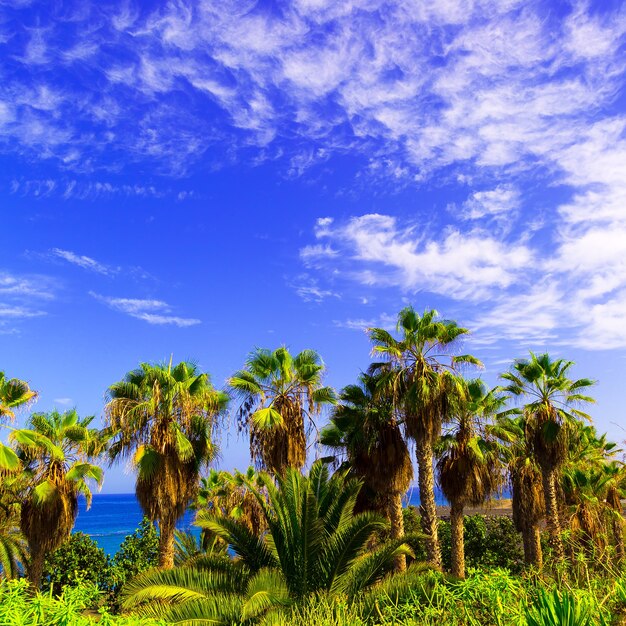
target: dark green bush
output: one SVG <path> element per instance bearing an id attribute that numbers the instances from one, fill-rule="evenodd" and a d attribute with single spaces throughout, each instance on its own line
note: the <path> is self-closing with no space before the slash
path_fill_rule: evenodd
<path id="1" fill-rule="evenodd" d="M 77 585 L 81 583 L 91 583 L 101 590 L 106 590 L 110 583 L 111 570 L 110 561 L 104 551 L 93 539 L 81 532 L 76 532 L 62 545 L 48 556 L 45 562 L 42 583 L 42 587 L 44 591 L 52 590 L 54 595 L 59 595 L 65 585 Z"/>

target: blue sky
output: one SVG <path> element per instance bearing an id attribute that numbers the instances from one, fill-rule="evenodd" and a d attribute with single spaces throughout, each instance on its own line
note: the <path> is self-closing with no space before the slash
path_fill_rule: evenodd
<path id="1" fill-rule="evenodd" d="M 598 378 L 594 416 L 600 428 L 623 440 L 623 386 L 626 345 L 626 8 L 623 2 L 539 2 L 511 0 L 417 0 L 410 2 L 299 0 L 291 2 L 37 2 L 0 0 L 0 342 L 1 368 L 41 391 L 37 410 L 75 406 L 84 414 L 102 414 L 105 388 L 143 360 L 195 358 L 219 387 L 255 346 L 318 349 L 328 366 L 328 382 L 341 388 L 369 364 L 368 325 L 390 325 L 401 306 L 434 307 L 473 330 L 466 347 L 486 362 L 484 377 L 492 384 L 511 359 L 537 349 L 576 360 L 576 375 Z M 222 466 L 247 466 L 247 445 L 233 431 L 222 438 Z M 104 492 L 132 491 L 133 479 L 122 467 L 108 472 Z"/>

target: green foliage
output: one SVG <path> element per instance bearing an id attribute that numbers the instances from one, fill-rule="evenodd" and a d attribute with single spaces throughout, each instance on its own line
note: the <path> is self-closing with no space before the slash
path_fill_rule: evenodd
<path id="1" fill-rule="evenodd" d="M 144 518 L 137 529 L 130 535 L 126 537 L 111 561 L 111 586 L 114 594 L 129 580 L 138 574 L 158 564 L 159 540 L 155 525 L 146 518 Z"/>
<path id="2" fill-rule="evenodd" d="M 0 582 L 0 625 L 5 626 L 91 626 L 97 624 L 101 626 L 164 626 L 163 622 L 131 616 L 125 617 L 113 616 L 103 609 L 95 613 L 89 613 L 86 608 L 97 603 L 99 591 L 93 584 L 85 583 L 65 588 L 60 596 L 55 597 L 50 593 L 38 593 L 33 596 L 30 592 L 25 579 Z"/>
<path id="3" fill-rule="evenodd" d="M 42 580 L 42 587 L 44 591 L 51 590 L 55 596 L 61 594 L 63 587 L 67 585 L 78 585 L 82 583 L 90 583 L 100 590 L 105 590 L 110 583 L 111 568 L 109 559 L 102 548 L 92 539 L 88 535 L 78 532 L 71 535 L 68 540 L 46 558 Z"/>
<path id="4" fill-rule="evenodd" d="M 535 603 L 526 611 L 527 626 L 590 626 L 594 623 L 591 608 L 585 600 L 576 599 L 572 593 L 560 593 L 556 589 L 549 593 L 544 589 L 540 589 Z"/>
<path id="5" fill-rule="evenodd" d="M 467 567 L 479 568 L 501 568 L 506 569 L 513 573 L 521 573 L 523 566 L 523 549 L 520 537 L 516 530 L 511 518 L 507 516 L 468 515 L 464 519 L 465 555 Z M 444 569 L 449 569 L 451 562 L 451 544 L 450 523 L 445 520 L 439 520 L 439 531 Z M 421 529 L 419 511 L 417 507 L 410 506 L 403 509 L 405 530 L 408 537 L 418 537 Z M 426 558 L 426 551 L 422 540 L 408 539 L 415 554 L 415 559 L 420 562 Z"/>

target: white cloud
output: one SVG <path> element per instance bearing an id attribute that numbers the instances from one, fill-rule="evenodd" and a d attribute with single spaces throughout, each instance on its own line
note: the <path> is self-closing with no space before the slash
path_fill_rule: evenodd
<path id="1" fill-rule="evenodd" d="M 462 233 L 455 229 L 449 229 L 438 239 L 430 238 L 415 225 L 399 226 L 397 219 L 388 215 L 368 214 L 354 218 L 341 225 L 327 220 L 318 220 L 315 234 L 317 239 L 329 240 L 329 246 L 308 246 L 303 249 L 305 261 L 309 264 L 331 263 L 336 256 L 340 268 L 364 284 L 375 285 L 394 285 L 410 291 L 422 289 L 456 298 L 480 299 L 497 289 L 508 287 L 517 280 L 517 275 L 530 265 L 534 256 L 524 244 L 503 242 L 484 232 L 478 230 Z M 328 250 L 340 249 L 340 254 L 329 254 Z"/>
<path id="2" fill-rule="evenodd" d="M 519 190 L 511 186 L 501 185 L 492 190 L 480 191 L 474 192 L 461 206 L 461 214 L 463 218 L 471 220 L 477 220 L 486 217 L 491 217 L 510 220 L 512 218 L 511 213 L 515 212 L 520 207 L 521 201 Z"/>
<path id="3" fill-rule="evenodd" d="M 42 316 L 47 314 L 43 311 L 35 310 L 26 307 L 0 304 L 0 318 L 5 318 L 22 319 Z"/>
<path id="4" fill-rule="evenodd" d="M 118 270 L 98 262 L 92 258 L 85 255 L 79 255 L 71 251 L 55 248 L 51 250 L 52 254 L 70 263 L 91 271 L 105 275 L 110 275 L 116 273 Z"/>
<path id="5" fill-rule="evenodd" d="M 169 315 L 172 308 L 169 304 L 161 300 L 111 297 L 104 296 L 93 292 L 89 292 L 91 296 L 102 302 L 114 310 L 124 313 L 130 316 L 147 322 L 153 325 L 174 325 L 180 327 L 190 327 L 201 323 L 201 320 L 193 318 L 185 318 Z"/>
<path id="6" fill-rule="evenodd" d="M 54 401 L 55 404 L 59 404 L 65 406 L 71 406 L 73 403 L 73 399 L 68 397 L 63 397 L 59 398 L 55 398 Z"/>

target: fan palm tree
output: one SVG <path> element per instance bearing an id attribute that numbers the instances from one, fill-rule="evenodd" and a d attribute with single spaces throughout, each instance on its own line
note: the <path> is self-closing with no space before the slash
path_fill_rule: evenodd
<path id="1" fill-rule="evenodd" d="M 409 550 L 400 540 L 388 543 L 374 552 L 368 552 L 367 544 L 374 533 L 386 527 L 384 519 L 371 512 L 353 514 L 361 483 L 342 472 L 329 477 L 328 467 L 318 460 L 312 467 L 307 478 L 291 467 L 275 479 L 265 472 L 260 475 L 260 488 L 256 482 L 246 482 L 262 509 L 268 532 L 261 536 L 254 535 L 243 522 L 208 512 L 199 513 L 197 524 L 224 539 L 236 555 L 235 559 L 210 556 L 196 558 L 192 565 L 168 571 L 154 570 L 138 576 L 122 590 L 124 608 L 172 622 L 219 624 L 240 624 L 298 602 L 315 593 L 344 594 L 352 598 L 390 571 L 396 556 Z"/>
<path id="2" fill-rule="evenodd" d="M 507 399 L 495 390 L 487 391 L 482 381 L 477 379 L 467 382 L 464 397 L 457 402 L 452 419 L 452 426 L 442 437 L 437 445 L 438 460 L 437 467 L 440 485 L 445 496 L 450 503 L 451 547 L 452 574 L 459 578 L 465 578 L 464 535 L 464 507 L 468 505 L 477 506 L 484 503 L 500 486 L 502 476 L 497 447 L 494 442 L 487 437 L 482 427 L 485 420 L 499 413 Z"/>
<path id="3" fill-rule="evenodd" d="M 533 455 L 541 469 L 548 530 L 555 559 L 560 560 L 564 557 L 557 493 L 559 479 L 558 472 L 567 457 L 568 443 L 568 429 L 580 418 L 591 420 L 588 415 L 574 407 L 578 404 L 595 402 L 592 398 L 580 392 L 594 384 L 590 379 L 571 380 L 568 375 L 574 362 L 560 359 L 552 360 L 548 354 L 536 355 L 531 352 L 530 359 L 520 359 L 515 362 L 511 371 L 501 376 L 510 383 L 505 388 L 512 396 L 529 399 L 523 408 L 526 419 L 525 424 Z"/>
<path id="4" fill-rule="evenodd" d="M 531 442 L 527 435 L 526 416 L 504 414 L 499 416 L 495 424 L 489 428 L 490 433 L 496 436 L 503 444 L 500 448 L 502 459 L 506 466 L 512 493 L 512 505 L 513 519 L 516 529 L 522 534 L 525 564 L 541 568 L 543 561 L 543 556 L 541 544 L 540 523 L 545 517 L 545 500 L 543 492 L 541 471 L 533 454 Z"/>
<path id="5" fill-rule="evenodd" d="M 255 497 L 245 485 L 249 482 L 257 482 L 258 474 L 251 466 L 244 474 L 238 472 L 232 473 L 211 469 L 208 476 L 201 478 L 199 489 L 192 507 L 198 513 L 208 511 L 216 515 L 221 515 L 238 520 L 245 524 L 253 534 L 259 535 L 266 530 L 261 510 Z M 228 546 L 216 536 L 211 534 L 206 530 L 202 530 L 201 543 L 204 550 L 209 552 L 225 550 Z"/>
<path id="6" fill-rule="evenodd" d="M 27 382 L 14 378 L 9 380 L 4 373 L 0 371 L 0 422 L 8 420 L 12 421 L 15 416 L 15 409 L 26 406 L 37 398 L 37 392 L 31 390 Z M 0 441 L 0 471 L 16 471 L 19 467 L 19 461 L 15 453 L 11 448 Z"/>
<path id="7" fill-rule="evenodd" d="M 7 379 L 4 372 L 0 372 L 0 418 L 7 418 L 12 420 L 15 416 L 13 409 L 26 405 L 34 400 L 37 396 L 37 392 L 31 390 L 27 382 L 15 378 L 11 379 Z"/>
<path id="8" fill-rule="evenodd" d="M 415 442 L 418 471 L 422 528 L 426 536 L 426 545 L 429 563 L 441 568 L 441 552 L 437 529 L 438 523 L 435 500 L 434 456 L 433 448 L 441 433 L 442 424 L 449 416 L 449 407 L 454 398 L 463 394 L 463 385 L 456 373 L 458 366 L 463 363 L 480 365 L 479 361 L 470 355 L 452 356 L 448 354 L 460 337 L 469 332 L 452 321 L 440 319 L 436 310 L 427 310 L 420 316 L 411 306 L 399 312 L 397 326 L 398 338 L 393 337 L 387 330 L 380 328 L 369 328 L 368 332 L 373 345 L 373 354 L 382 358 L 385 362 L 372 364 L 371 373 L 379 372 L 385 381 L 382 387 L 387 387 L 393 395 L 395 405 L 402 415 L 407 436 Z"/>
<path id="9" fill-rule="evenodd" d="M 27 428 L 12 430 L 8 438 L 15 446 L 21 463 L 22 473 L 19 479 L 22 490 L 21 499 L 20 527 L 28 543 L 30 554 L 28 577 L 34 588 L 39 588 L 46 555 L 60 546 L 70 535 L 77 515 L 78 499 L 81 494 L 90 506 L 92 494 L 88 481 L 93 481 L 100 486 L 103 479 L 103 469 L 91 462 L 103 452 L 105 443 L 99 431 L 90 427 L 94 416 L 80 418 L 74 409 L 61 413 L 55 410 L 49 413 L 34 413 L 29 419 Z"/>
<path id="10" fill-rule="evenodd" d="M 364 484 L 361 494 L 366 494 L 371 509 L 382 508 L 390 522 L 391 537 L 395 539 L 404 536 L 402 499 L 406 493 L 414 476 L 409 450 L 397 421 L 391 396 L 377 392 L 379 377 L 361 374 L 358 385 L 349 385 L 342 390 L 329 425 L 321 430 L 320 441 L 326 447 L 345 455 L 346 463 L 354 475 L 362 479 Z M 403 570 L 407 567 L 405 555 L 399 555 L 396 569 Z"/>
<path id="11" fill-rule="evenodd" d="M 113 384 L 108 391 L 108 400 L 105 410 L 112 442 L 110 452 L 111 459 L 130 458 L 137 474 L 135 491 L 137 498 L 146 516 L 159 524 L 159 565 L 168 568 L 173 566 L 174 552 L 174 531 L 177 520 L 182 516 L 196 494 L 200 472 L 214 457 L 216 448 L 211 439 L 217 416 L 226 406 L 227 396 L 213 388 L 207 374 L 200 372 L 195 364 L 183 361 L 173 367 L 170 359 L 169 364 L 156 364 L 142 363 L 139 368 L 128 373 L 122 381 Z"/>
<path id="12" fill-rule="evenodd" d="M 241 401 L 239 416 L 243 427 L 249 431 L 251 456 L 258 466 L 277 475 L 282 475 L 287 468 L 302 468 L 306 460 L 308 430 L 315 425 L 313 419 L 323 406 L 335 403 L 335 394 L 330 387 L 321 385 L 325 367 L 318 354 L 312 350 L 305 350 L 293 357 L 285 346 L 273 351 L 259 348 L 250 354 L 244 369 L 236 372 L 227 382 Z"/>

